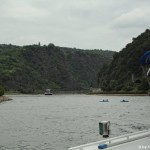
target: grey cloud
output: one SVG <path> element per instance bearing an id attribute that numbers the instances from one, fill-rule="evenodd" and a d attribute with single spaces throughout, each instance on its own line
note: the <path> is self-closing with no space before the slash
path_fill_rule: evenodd
<path id="1" fill-rule="evenodd" d="M 150 19 L 149 21 L 150 14 L 149 16 L 150 12 L 150 9 L 148 8 L 136 8 L 134 9 L 130 12 L 128 12 L 124 14 L 123 14 L 117 18 L 116 19 L 114 22 L 114 26 L 116 27 L 125 28 L 142 27 L 148 27 L 149 24 L 150 26 Z"/>
<path id="2" fill-rule="evenodd" d="M 88 49 L 92 49 L 97 48 L 101 49 L 121 50 L 125 46 L 126 42 L 129 42 L 132 37 L 139 34 L 149 27 L 150 9 L 150 3 L 146 0 L 123 0 L 119 1 L 113 0 L 106 1 L 106 0 L 44 0 L 1 0 L 0 11 L 0 20 L 1 18 L 0 31 L 1 35 L 0 40 L 3 43 L 10 43 L 20 45 L 29 44 L 33 44 L 39 42 L 46 44 L 52 42 L 56 45 L 63 46 L 75 47 Z"/>

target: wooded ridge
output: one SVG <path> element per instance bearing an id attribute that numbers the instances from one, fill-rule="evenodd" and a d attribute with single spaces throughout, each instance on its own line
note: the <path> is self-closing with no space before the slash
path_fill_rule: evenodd
<path id="1" fill-rule="evenodd" d="M 148 77 L 149 79 L 150 77 L 148 76 L 146 79 L 146 76 L 143 72 L 140 62 L 140 59 L 143 54 L 149 50 L 150 50 L 150 30 L 148 29 L 137 37 L 132 39 L 133 40 L 131 43 L 127 44 L 125 48 L 124 48 L 118 53 L 114 54 L 112 62 L 108 65 L 104 65 L 99 73 L 99 77 L 98 79 L 99 85 L 102 89 L 104 91 L 124 91 L 136 93 L 137 92 L 146 92 L 149 90 L 149 86 L 147 80 Z M 144 66 L 144 70 L 147 71 L 149 67 L 150 66 Z"/>
<path id="2" fill-rule="evenodd" d="M 53 44 L 46 45 L 42 46 L 40 44 L 34 45 L 20 46 L 1 44 L 0 47 L 0 84 L 4 87 L 6 91 L 18 91 L 24 93 L 40 93 L 46 89 L 50 88 L 54 90 L 79 90 L 88 89 L 91 87 L 97 87 L 97 82 L 98 72 L 99 72 L 103 64 L 107 64 L 111 62 L 114 52 L 106 50 L 107 51 L 99 50 L 84 50 L 73 48 L 58 47 Z"/>

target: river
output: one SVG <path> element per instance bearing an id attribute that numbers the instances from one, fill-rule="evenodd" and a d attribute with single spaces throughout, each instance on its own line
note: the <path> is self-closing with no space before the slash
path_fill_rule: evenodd
<path id="1" fill-rule="evenodd" d="M 111 137 L 143 130 L 150 129 L 150 97 L 146 96 L 107 96 L 95 95 L 73 94 L 55 95 L 50 96 L 40 95 L 10 95 L 8 96 L 14 100 L 0 103 L 0 150 L 67 150 L 68 147 L 76 146 L 78 145 L 103 139 L 99 134 L 98 125 L 99 121 L 108 120 L 111 122 Z M 119 102 L 124 99 L 130 101 L 126 103 Z M 99 102 L 104 99 L 108 99 L 110 102 Z"/>

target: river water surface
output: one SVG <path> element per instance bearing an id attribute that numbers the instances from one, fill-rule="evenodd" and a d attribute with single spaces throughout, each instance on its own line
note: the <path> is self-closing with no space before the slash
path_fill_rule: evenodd
<path id="1" fill-rule="evenodd" d="M 103 139 L 99 134 L 98 125 L 99 121 L 108 120 L 111 122 L 111 137 L 143 130 L 150 129 L 150 97 L 146 96 L 109 96 L 89 95 L 85 95 L 71 94 L 69 95 L 54 95 L 50 96 L 40 95 L 10 95 L 8 96 L 14 100 L 11 101 L 0 103 L 0 150 L 67 150 L 68 147 L 76 146 L 78 145 Z M 119 102 L 124 99 L 129 100 L 128 103 Z M 108 99 L 110 102 L 99 102 L 104 99 Z"/>

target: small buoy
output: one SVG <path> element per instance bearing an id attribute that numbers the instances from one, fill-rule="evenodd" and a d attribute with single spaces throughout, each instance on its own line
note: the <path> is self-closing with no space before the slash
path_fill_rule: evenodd
<path id="1" fill-rule="evenodd" d="M 98 147 L 98 149 L 103 149 L 107 148 L 107 144 L 100 144 Z"/>

